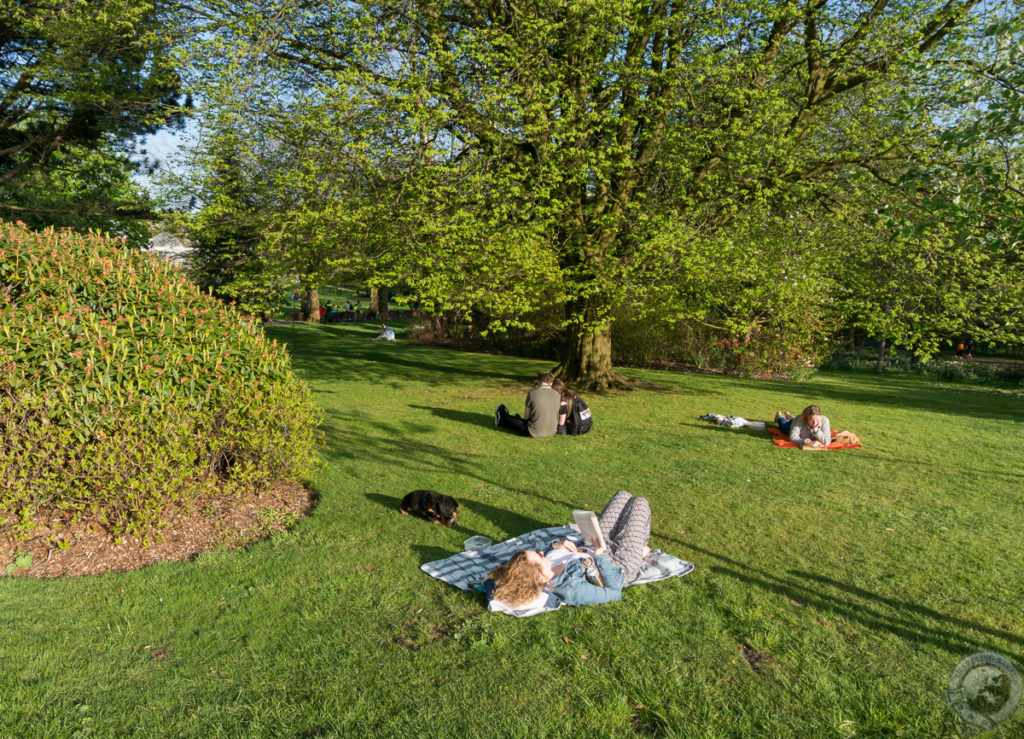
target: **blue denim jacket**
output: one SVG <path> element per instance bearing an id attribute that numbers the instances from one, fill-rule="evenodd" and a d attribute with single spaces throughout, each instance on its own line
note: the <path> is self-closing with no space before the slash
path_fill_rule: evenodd
<path id="1" fill-rule="evenodd" d="M 613 563 L 607 553 L 602 553 L 595 558 L 594 562 L 606 586 L 602 588 L 592 584 L 586 580 L 586 571 L 580 560 L 576 559 L 569 561 L 562 573 L 553 578 L 546 588 L 567 605 L 592 605 L 620 600 L 624 581 L 624 572 Z"/>

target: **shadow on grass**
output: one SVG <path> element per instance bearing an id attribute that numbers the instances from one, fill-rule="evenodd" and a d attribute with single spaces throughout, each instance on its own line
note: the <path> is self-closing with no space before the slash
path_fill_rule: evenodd
<path id="1" fill-rule="evenodd" d="M 413 474 L 420 473 L 468 476 L 486 483 L 501 486 L 498 482 L 480 474 L 480 465 L 469 455 L 463 455 L 447 447 L 422 441 L 421 433 L 437 430 L 424 424 L 408 422 L 376 424 L 373 428 L 376 433 L 370 434 L 362 430 L 367 420 L 358 414 L 327 410 L 321 428 L 327 439 L 324 455 L 329 458 L 350 460 L 375 458 Z M 402 491 L 403 495 L 416 487 L 431 488 L 430 484 L 409 483 L 409 490 Z"/>
<path id="2" fill-rule="evenodd" d="M 443 408 L 419 405 L 410 405 L 409 407 L 414 409 L 425 410 L 438 417 L 448 420 L 486 428 L 490 428 L 494 426 L 492 414 L 454 410 Z"/>
<path id="3" fill-rule="evenodd" d="M 474 500 L 463 499 L 459 503 L 475 514 L 483 517 L 502 530 L 513 536 L 518 536 L 529 531 L 554 525 L 549 522 L 543 522 L 531 517 Z"/>
<path id="4" fill-rule="evenodd" d="M 1021 419 L 1022 404 L 1008 401 L 985 392 L 988 387 L 965 384 L 959 392 L 951 391 L 949 387 L 936 385 L 934 380 L 922 378 L 865 377 L 840 373 L 821 374 L 821 379 L 831 378 L 856 381 L 857 387 L 846 386 L 814 379 L 795 385 L 775 380 L 758 380 L 747 378 L 730 378 L 730 383 L 737 387 L 743 387 L 761 392 L 799 394 L 820 405 L 832 421 L 833 428 L 840 429 L 848 426 L 842 419 L 831 416 L 827 403 L 838 401 L 869 407 L 916 410 L 950 415 L 1009 420 Z"/>
<path id="5" fill-rule="evenodd" d="M 466 527 L 462 519 L 466 509 L 480 513 L 480 507 L 489 508 L 493 507 L 464 500 L 460 501 L 459 518 L 451 529 L 467 537 L 481 535 L 482 532 Z M 402 499 L 398 497 L 371 493 L 367 493 L 363 496 L 372 501 L 393 512 L 400 513 L 400 506 Z M 410 514 L 416 519 L 426 524 L 440 525 L 423 517 Z M 504 512 L 513 523 L 518 515 L 510 512 Z M 492 509 L 497 512 L 501 509 Z"/>
<path id="6" fill-rule="evenodd" d="M 412 545 L 410 548 L 417 556 L 421 565 L 431 562 L 447 558 L 459 552 L 457 551 L 451 551 L 440 547 L 421 545 Z"/>
<path id="7" fill-rule="evenodd" d="M 585 504 L 580 501 L 572 502 L 557 498 L 554 498 L 544 494 L 529 490 L 516 491 L 523 495 L 542 500 L 558 505 L 567 509 L 565 520 L 557 523 L 552 523 L 542 524 L 536 528 L 544 527 L 561 524 L 571 520 L 571 511 Z M 609 499 L 613 496 L 609 493 L 608 497 Z"/>
<path id="8" fill-rule="evenodd" d="M 389 510 L 400 513 L 400 506 L 402 501 L 402 497 L 384 495 L 373 493 L 367 493 L 363 495 L 369 500 L 376 503 Z"/>
<path id="9" fill-rule="evenodd" d="M 483 533 L 468 526 L 465 516 L 467 512 L 485 519 L 510 536 L 518 536 L 535 529 L 544 528 L 557 524 L 538 520 L 538 519 L 486 503 L 461 496 L 458 500 L 460 506 L 456 524 L 452 529 L 467 537 L 479 535 Z M 402 497 L 373 493 L 364 493 L 367 499 L 385 508 L 398 513 Z M 537 494 L 525 493 L 530 496 L 550 500 L 557 503 L 563 502 Z M 433 523 L 422 518 L 424 523 Z"/>
<path id="10" fill-rule="evenodd" d="M 523 382 L 531 382 L 537 369 L 530 369 L 530 361 L 497 355 L 481 355 L 455 352 L 447 349 L 410 344 L 406 342 L 371 342 L 375 332 L 347 328 L 344 336 L 337 324 L 326 325 L 272 326 L 266 328 L 267 335 L 286 344 L 295 366 L 309 380 L 347 381 L 377 377 L 384 381 L 409 381 L 445 384 L 463 378 Z"/>
<path id="11" fill-rule="evenodd" d="M 778 594 L 803 605 L 829 612 L 878 632 L 888 633 L 909 642 L 933 645 L 955 656 L 961 656 L 967 651 L 991 651 L 991 641 L 969 636 L 966 632 L 974 631 L 994 637 L 1019 647 L 1024 646 L 1024 636 L 945 614 L 925 606 L 885 596 L 821 575 L 795 570 L 788 570 L 789 577 L 780 577 L 749 564 L 677 539 L 652 532 L 656 536 L 704 554 L 727 565 L 712 565 L 711 572 L 730 577 L 753 587 Z M 1018 662 L 1024 659 L 1024 652 L 1005 655 Z"/>
<path id="12" fill-rule="evenodd" d="M 682 421 L 679 425 L 701 430 L 710 430 L 728 432 L 743 437 L 752 437 L 771 441 L 771 435 L 767 430 L 775 425 L 769 426 L 764 430 L 758 430 L 747 428 L 732 428 L 715 423 L 699 420 L 695 422 Z"/>

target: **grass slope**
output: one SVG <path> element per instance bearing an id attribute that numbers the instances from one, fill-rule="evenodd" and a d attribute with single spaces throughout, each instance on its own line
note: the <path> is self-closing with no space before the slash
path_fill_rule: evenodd
<path id="1" fill-rule="evenodd" d="M 490 412 L 499 401 L 517 409 L 539 362 L 369 341 L 377 324 L 363 326 L 271 327 L 271 334 L 290 343 L 297 371 L 310 382 L 326 414 L 326 463 L 315 483 L 323 498 L 311 519 L 245 551 L 217 551 L 192 562 L 74 581 L 0 580 L 0 736 L 386 736 L 652 735 L 657 736 L 959 736 L 957 723 L 941 692 L 959 659 L 978 650 L 997 651 L 1024 668 L 1022 446 L 1024 399 L 971 387 L 945 388 L 917 380 L 827 375 L 799 384 L 631 370 L 655 389 L 588 399 L 597 423 L 588 437 L 528 440 L 494 429 Z M 687 578 L 627 590 L 621 602 L 520 620 L 484 612 L 479 598 L 428 578 L 418 565 L 460 551 L 464 539 L 479 533 L 495 540 L 569 520 L 572 507 L 598 507 L 620 487 L 648 497 L 653 507 L 653 544 L 697 564 Z M 765 436 L 717 428 L 696 419 L 708 410 L 766 419 L 779 407 L 797 411 L 806 402 L 819 402 L 837 427 L 857 431 L 866 447 L 848 452 L 812 453 L 774 448 Z M 416 487 L 438 488 L 461 500 L 460 525 L 452 530 L 397 513 L 400 496 Z M 991 736 L 1019 736 L 1024 723 L 1020 713 Z"/>

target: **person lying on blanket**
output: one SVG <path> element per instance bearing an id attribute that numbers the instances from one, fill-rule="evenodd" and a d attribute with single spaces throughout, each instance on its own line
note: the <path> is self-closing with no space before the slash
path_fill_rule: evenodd
<path id="1" fill-rule="evenodd" d="M 574 556 L 581 552 L 571 541 L 555 542 L 548 553 L 531 550 L 517 551 L 506 563 L 491 571 L 484 585 L 489 607 L 495 599 L 508 608 L 519 608 L 553 595 L 567 605 L 590 605 L 620 600 L 623 586 L 638 577 L 644 559 L 651 551 L 647 545 L 650 533 L 650 506 L 645 498 L 632 496 L 626 491 L 619 491 L 607 504 L 599 517 L 599 524 L 609 550 L 590 542 L 593 549 L 593 560 L 605 586 L 595 585 L 587 579 L 586 557 Z"/>
<path id="2" fill-rule="evenodd" d="M 831 431 L 829 419 L 823 415 L 820 408 L 816 405 L 808 405 L 796 419 L 789 412 L 780 411 L 776 414 L 775 423 L 788 436 L 790 441 L 805 446 L 810 446 L 816 448 L 826 448 L 831 441 Z"/>

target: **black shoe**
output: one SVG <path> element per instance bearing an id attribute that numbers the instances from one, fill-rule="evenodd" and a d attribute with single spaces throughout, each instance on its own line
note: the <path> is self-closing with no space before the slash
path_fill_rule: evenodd
<path id="1" fill-rule="evenodd" d="M 499 427 L 503 409 L 507 414 L 507 408 L 504 404 L 500 404 L 495 408 L 494 417 L 494 425 Z"/>

